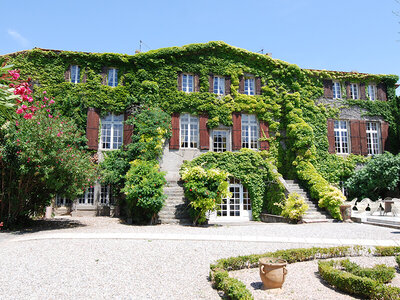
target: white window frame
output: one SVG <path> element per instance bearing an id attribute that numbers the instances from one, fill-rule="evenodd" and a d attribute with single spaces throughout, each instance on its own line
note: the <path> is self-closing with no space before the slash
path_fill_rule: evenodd
<path id="1" fill-rule="evenodd" d="M 259 137 L 259 126 L 258 121 L 255 115 L 246 114 L 242 114 L 241 119 L 241 144 L 242 148 L 246 148 L 256 150 L 258 150 L 259 147 L 258 143 Z M 246 141 L 247 137 L 250 140 Z"/>
<path id="2" fill-rule="evenodd" d="M 199 117 L 188 114 L 182 114 L 180 117 L 180 148 L 187 149 L 197 149 L 199 146 Z"/>
<path id="3" fill-rule="evenodd" d="M 334 132 L 335 146 L 335 150 L 337 154 L 349 154 L 350 147 L 349 138 L 349 125 L 348 121 L 342 120 L 335 120 L 334 123 Z"/>
<path id="4" fill-rule="evenodd" d="M 340 82 L 336 81 L 333 81 L 332 88 L 333 95 L 333 99 L 339 99 L 343 98 L 341 96 L 341 86 Z"/>
<path id="5" fill-rule="evenodd" d="M 380 153 L 380 147 L 381 149 L 380 142 L 380 127 L 378 122 L 366 122 L 366 129 L 367 143 L 368 155 L 375 155 Z"/>
<path id="6" fill-rule="evenodd" d="M 119 115 L 117 116 L 113 114 L 109 113 L 108 115 L 101 119 L 101 132 L 100 145 L 100 149 L 105 150 L 113 150 L 120 149 L 123 143 L 123 115 Z M 111 120 L 107 120 L 108 117 L 111 117 Z M 108 142 L 107 137 L 110 137 Z M 106 145 L 109 144 L 109 146 Z"/>
<path id="7" fill-rule="evenodd" d="M 255 95 L 255 78 L 253 77 L 245 77 L 244 80 L 244 94 L 247 95 L 251 95 L 251 96 Z"/>
<path id="8" fill-rule="evenodd" d="M 71 65 L 70 70 L 70 82 L 75 84 L 80 83 L 80 67 L 77 65 Z"/>
<path id="9" fill-rule="evenodd" d="M 84 206 L 84 205 L 88 205 L 93 206 L 94 204 L 94 186 L 86 189 L 84 193 L 79 197 L 77 201 L 77 205 Z"/>
<path id="10" fill-rule="evenodd" d="M 377 98 L 377 89 L 375 84 L 369 84 L 368 87 L 368 99 L 372 101 L 375 101 Z"/>
<path id="11" fill-rule="evenodd" d="M 194 84 L 195 84 L 194 80 L 194 76 L 195 75 L 184 73 L 182 75 L 182 91 L 188 93 L 192 93 L 194 90 Z"/>
<path id="12" fill-rule="evenodd" d="M 358 83 L 350 83 L 350 93 L 351 99 L 356 100 L 360 98 L 360 94 L 359 87 Z"/>
<path id="13" fill-rule="evenodd" d="M 62 195 L 57 194 L 56 196 L 55 203 L 57 207 L 68 206 L 70 206 L 72 203 L 72 201 L 68 198 Z"/>
<path id="14" fill-rule="evenodd" d="M 220 129 L 216 128 L 218 129 L 213 129 L 211 135 L 211 139 L 212 151 L 217 152 L 223 152 L 230 151 L 230 130 L 226 129 Z M 215 140 L 217 133 L 221 133 L 226 136 L 224 137 L 226 138 L 225 143 L 223 140 L 219 141 L 217 140 L 216 142 Z M 225 145 L 225 150 L 224 147 L 224 143 Z"/>
<path id="15" fill-rule="evenodd" d="M 225 95 L 225 77 L 219 76 L 214 76 L 213 79 L 213 93 L 219 95 Z"/>
<path id="16" fill-rule="evenodd" d="M 118 85 L 118 70 L 115 68 L 109 68 L 108 71 L 107 82 L 108 86 L 113 87 L 119 86 Z"/>
<path id="17" fill-rule="evenodd" d="M 99 204 L 101 206 L 109 206 L 112 202 L 112 198 L 111 185 L 101 185 Z"/>

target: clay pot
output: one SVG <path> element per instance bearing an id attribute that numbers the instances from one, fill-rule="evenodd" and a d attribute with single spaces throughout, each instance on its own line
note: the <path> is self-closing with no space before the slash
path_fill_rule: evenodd
<path id="1" fill-rule="evenodd" d="M 284 282 L 287 271 L 286 267 L 287 263 L 285 260 L 268 257 L 259 259 L 259 264 L 260 276 L 263 283 L 263 289 L 270 289 L 281 288 Z"/>

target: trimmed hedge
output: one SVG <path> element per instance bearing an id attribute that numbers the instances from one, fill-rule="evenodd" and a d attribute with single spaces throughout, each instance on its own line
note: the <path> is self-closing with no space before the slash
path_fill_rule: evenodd
<path id="1" fill-rule="evenodd" d="M 348 258 L 339 262 L 341 266 L 345 269 L 345 271 L 353 274 L 357 276 L 369 278 L 374 280 L 380 283 L 387 283 L 391 281 L 395 276 L 395 269 L 392 267 L 388 267 L 384 264 L 376 265 L 372 268 L 361 268 L 358 264 L 351 262 Z"/>
<path id="2" fill-rule="evenodd" d="M 370 299 L 400 299 L 400 288 L 385 285 L 375 280 L 364 276 L 360 276 L 347 272 L 345 272 L 334 267 L 336 263 L 335 261 L 319 261 L 318 266 L 319 272 L 322 278 L 335 287 L 340 290 L 352 295 L 356 295 Z M 359 275 L 365 275 L 364 273 Z"/>

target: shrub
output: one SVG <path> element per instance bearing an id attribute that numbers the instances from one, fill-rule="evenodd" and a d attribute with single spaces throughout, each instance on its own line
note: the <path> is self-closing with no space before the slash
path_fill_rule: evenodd
<path id="1" fill-rule="evenodd" d="M 254 299 L 250 292 L 242 282 L 234 278 L 229 277 L 228 271 L 218 271 L 214 273 L 214 279 L 215 287 L 220 290 L 224 291 L 226 296 L 230 299 L 236 299 L 247 300 Z"/>
<path id="2" fill-rule="evenodd" d="M 400 256 L 399 255 L 395 257 L 396 262 L 399 268 L 400 268 Z"/>
<path id="3" fill-rule="evenodd" d="M 181 170 L 181 175 L 183 182 L 184 180 L 185 195 L 190 202 L 191 210 L 191 214 L 194 224 L 200 224 L 206 222 L 206 212 L 215 210 L 222 200 L 228 196 L 228 183 L 227 181 L 229 173 L 215 169 L 210 169 L 206 170 L 199 166 L 189 167 L 184 166 Z"/>
<path id="4" fill-rule="evenodd" d="M 360 199 L 368 197 L 373 200 L 377 200 L 379 197 L 384 198 L 386 191 L 393 191 L 398 186 L 400 178 L 400 155 L 394 155 L 388 152 L 382 154 L 373 156 L 371 160 L 369 160 L 363 168 L 355 172 L 346 182 L 350 197 L 352 198 L 356 197 Z"/>
<path id="5" fill-rule="evenodd" d="M 361 277 L 366 277 L 374 280 L 380 283 L 388 283 L 394 278 L 395 274 L 395 269 L 382 264 L 381 265 L 377 265 L 372 268 L 362 268 L 355 263 L 351 262 L 348 259 L 340 261 L 340 265 L 348 272 Z"/>
<path id="6" fill-rule="evenodd" d="M 375 249 L 375 254 L 379 256 L 390 256 L 399 255 L 400 253 L 400 247 L 392 246 L 376 246 Z"/>
<path id="7" fill-rule="evenodd" d="M 276 205 L 280 206 L 282 209 L 281 216 L 282 216 L 289 219 L 293 221 L 299 221 L 308 209 L 309 207 L 306 203 L 304 197 L 302 197 L 298 194 L 294 192 L 289 194 L 288 198 L 285 200 L 283 204 L 281 203 L 276 203 Z"/>
<path id="8" fill-rule="evenodd" d="M 158 212 L 160 211 L 163 206 L 166 197 L 163 193 L 163 187 L 166 182 L 164 172 L 160 172 L 158 163 L 152 161 L 136 160 L 131 163 L 131 167 L 126 175 L 126 182 L 123 191 L 126 195 L 125 202 L 126 215 L 133 218 L 138 222 L 149 222 L 154 223 Z"/>

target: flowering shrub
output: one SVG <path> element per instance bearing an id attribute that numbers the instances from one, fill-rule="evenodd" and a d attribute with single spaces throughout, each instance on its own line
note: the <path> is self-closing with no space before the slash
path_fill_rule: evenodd
<path id="1" fill-rule="evenodd" d="M 299 221 L 308 209 L 309 207 L 306 203 L 304 197 L 302 197 L 298 194 L 294 192 L 289 194 L 287 199 L 285 199 L 284 203 L 274 203 L 278 206 L 282 208 L 281 216 L 282 216 L 289 219 L 293 221 Z"/>
<path id="2" fill-rule="evenodd" d="M 159 165 L 154 161 L 136 160 L 130 163 L 131 166 L 126 175 L 126 181 L 125 186 L 122 191 L 125 193 L 126 197 L 123 203 L 125 207 L 128 217 L 134 218 L 136 222 L 150 221 L 150 223 L 155 223 L 156 216 L 163 206 L 166 197 L 163 192 L 163 187 L 166 182 L 164 172 L 159 172 Z"/>
<path id="3" fill-rule="evenodd" d="M 194 224 L 200 224 L 206 222 L 206 214 L 208 211 L 212 211 L 216 209 L 217 205 L 221 203 L 222 199 L 227 197 L 229 193 L 228 190 L 228 179 L 229 173 L 216 169 L 210 169 L 206 170 L 199 166 L 195 166 L 193 167 L 183 167 L 181 171 L 181 177 L 184 182 L 185 194 L 186 198 L 190 201 L 191 210 L 191 214 Z"/>
<path id="4" fill-rule="evenodd" d="M 93 184 L 95 177 L 95 166 L 90 160 L 90 156 L 82 151 L 81 146 L 86 139 L 77 129 L 73 122 L 65 118 L 53 115 L 51 108 L 51 101 L 44 96 L 42 100 L 26 108 L 23 104 L 19 106 L 24 112 L 16 115 L 16 120 L 6 122 L 0 129 L 0 185 L 2 189 L 0 196 L 0 220 L 4 221 L 4 225 L 7 226 L 21 219 L 43 211 L 57 192 L 61 191 L 65 196 L 73 198 L 82 192 L 88 186 Z M 30 96 L 22 100 L 30 102 Z"/>

